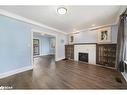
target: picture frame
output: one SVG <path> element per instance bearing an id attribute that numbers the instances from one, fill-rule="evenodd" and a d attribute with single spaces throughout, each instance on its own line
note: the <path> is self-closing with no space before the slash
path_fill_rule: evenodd
<path id="1" fill-rule="evenodd" d="M 70 40 L 72 44 L 73 43 L 74 37 L 75 36 L 70 36 Z"/>
<path id="2" fill-rule="evenodd" d="M 73 44 L 74 42 L 74 35 L 69 35 L 69 44 Z"/>
<path id="3" fill-rule="evenodd" d="M 105 27 L 107 28 L 102 28 L 98 30 L 98 43 L 111 43 L 111 27 Z"/>

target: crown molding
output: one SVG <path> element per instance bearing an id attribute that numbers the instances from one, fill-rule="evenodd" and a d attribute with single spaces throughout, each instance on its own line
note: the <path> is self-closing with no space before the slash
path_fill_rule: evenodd
<path id="1" fill-rule="evenodd" d="M 81 32 L 89 31 L 96 30 L 102 28 L 111 26 L 116 25 L 118 24 L 114 23 L 112 24 L 108 24 L 95 27 L 82 29 L 83 30 L 76 30 L 79 32 L 71 32 L 67 34 L 77 34 Z"/>
<path id="2" fill-rule="evenodd" d="M 127 6 L 121 6 L 119 10 L 119 12 L 117 16 L 116 21 L 112 24 L 103 25 L 95 27 L 82 29 L 83 30 L 76 30 L 79 32 L 71 32 L 67 34 L 78 34 L 80 32 L 89 31 L 93 30 L 97 30 L 97 29 L 110 26 L 117 25 L 119 21 L 119 16 L 126 10 Z"/>
<path id="3" fill-rule="evenodd" d="M 66 34 L 68 34 L 58 29 L 48 26 L 43 24 L 30 19 L 24 17 L 16 14 L 14 13 L 12 13 L 2 9 L 0 9 L 0 14 L 4 16 L 10 17 L 11 18 L 21 21 L 34 25 L 38 26 L 52 30 L 59 33 Z"/>
<path id="4" fill-rule="evenodd" d="M 56 34 L 49 32 L 43 32 L 40 30 L 35 29 L 31 29 L 32 32 L 42 33 L 54 36 L 56 37 Z"/>

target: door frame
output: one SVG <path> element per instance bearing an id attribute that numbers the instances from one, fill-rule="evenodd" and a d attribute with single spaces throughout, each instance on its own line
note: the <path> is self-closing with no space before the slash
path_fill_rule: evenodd
<path id="1" fill-rule="evenodd" d="M 57 51 L 58 49 L 58 40 L 57 42 L 58 38 L 58 37 L 56 33 L 46 32 L 44 32 L 40 30 L 35 29 L 31 29 L 31 58 L 32 62 L 31 60 L 33 66 L 33 33 L 35 32 L 40 33 L 44 33 L 55 37 L 55 61 L 57 61 L 57 56 L 58 58 L 57 54 L 58 55 Z"/>

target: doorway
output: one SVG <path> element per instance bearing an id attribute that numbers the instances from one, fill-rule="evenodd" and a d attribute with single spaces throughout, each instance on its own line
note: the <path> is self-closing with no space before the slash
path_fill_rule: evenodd
<path id="1" fill-rule="evenodd" d="M 56 37 L 52 35 L 46 33 L 34 32 L 33 33 L 33 58 L 41 57 L 46 56 L 53 56 L 54 58 L 55 61 L 56 49 Z"/>

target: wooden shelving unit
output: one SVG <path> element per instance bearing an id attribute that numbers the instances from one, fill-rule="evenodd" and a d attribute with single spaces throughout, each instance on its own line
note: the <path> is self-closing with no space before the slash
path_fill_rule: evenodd
<path id="1" fill-rule="evenodd" d="M 96 44 L 96 64 L 103 66 L 114 68 L 115 68 L 116 58 L 116 44 Z M 74 45 L 65 45 L 65 57 L 66 59 L 70 59 L 74 60 L 74 47 L 75 43 Z"/>
<path id="2" fill-rule="evenodd" d="M 66 59 L 70 59 L 74 60 L 74 45 L 65 45 L 65 57 Z"/>
<path id="3" fill-rule="evenodd" d="M 97 44 L 97 49 L 96 53 L 97 55 L 96 56 L 97 60 L 96 58 L 97 62 L 96 63 L 100 65 L 101 65 L 109 67 L 113 67 L 114 68 L 115 67 L 116 59 L 116 44 Z"/>

